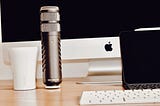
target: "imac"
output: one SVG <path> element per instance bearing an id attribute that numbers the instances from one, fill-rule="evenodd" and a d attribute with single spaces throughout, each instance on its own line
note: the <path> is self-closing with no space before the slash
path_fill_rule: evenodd
<path id="1" fill-rule="evenodd" d="M 137 28 L 146 27 L 155 27 L 160 26 L 160 17 L 158 9 L 153 8 L 158 7 L 156 3 L 145 3 L 142 9 L 142 3 L 122 1 L 109 1 L 103 0 L 99 1 L 87 0 L 69 0 L 65 1 L 57 0 L 49 0 L 45 1 L 41 0 L 28 0 L 24 1 L 20 0 L 1 0 L 1 7 L 2 41 L 0 49 L 0 66 L 4 67 L 0 71 L 0 73 L 4 73 L 8 76 L 4 78 L 12 79 L 11 73 L 12 73 L 9 67 L 10 66 L 10 62 L 8 54 L 8 49 L 12 47 L 27 46 L 37 46 L 39 49 L 39 53 L 37 73 L 37 77 L 41 79 L 41 58 L 40 25 L 39 12 L 40 6 L 49 5 L 55 5 L 59 6 L 60 10 L 61 22 L 60 20 L 61 28 L 61 37 L 62 69 L 63 77 L 84 77 L 88 75 L 109 74 L 114 74 L 121 73 L 121 60 L 119 40 L 118 34 L 122 31 L 129 30 L 133 30 Z"/>

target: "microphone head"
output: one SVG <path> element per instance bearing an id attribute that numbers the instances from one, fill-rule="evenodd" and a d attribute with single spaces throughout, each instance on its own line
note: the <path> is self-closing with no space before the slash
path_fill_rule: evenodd
<path id="1" fill-rule="evenodd" d="M 40 16 L 41 22 L 49 21 L 47 22 L 55 23 L 59 21 L 60 21 L 59 8 L 56 6 L 43 6 L 43 8 L 42 6 L 40 10 L 41 14 Z"/>
<path id="2" fill-rule="evenodd" d="M 40 12 L 41 12 L 40 16 L 41 24 L 41 32 L 60 32 L 60 27 L 59 20 L 60 22 L 59 8 L 56 6 L 43 6 L 42 8 L 41 6 Z"/>

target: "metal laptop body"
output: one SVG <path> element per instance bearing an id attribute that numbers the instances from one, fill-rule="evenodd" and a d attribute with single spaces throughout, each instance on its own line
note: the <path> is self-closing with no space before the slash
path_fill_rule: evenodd
<path id="1" fill-rule="evenodd" d="M 124 32 L 120 33 L 120 42 L 121 48 L 122 66 L 122 75 L 123 87 L 126 89 L 149 89 L 160 88 L 160 31 L 158 30 L 156 31 L 132 31 Z"/>

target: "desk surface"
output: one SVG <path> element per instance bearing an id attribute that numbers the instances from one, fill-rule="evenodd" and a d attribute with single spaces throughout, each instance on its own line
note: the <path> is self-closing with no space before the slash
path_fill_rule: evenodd
<path id="1" fill-rule="evenodd" d="M 14 91 L 12 81 L 0 81 L 0 106 L 79 106 L 79 102 L 82 91 L 87 90 L 102 90 L 119 89 L 123 89 L 121 85 L 104 85 L 90 84 L 76 84 L 76 82 L 83 81 L 95 81 L 93 80 L 100 81 L 121 80 L 121 77 L 119 76 L 107 76 L 103 77 L 90 77 L 83 79 L 85 78 L 77 78 L 63 79 L 63 81 L 61 85 L 61 89 L 55 90 L 50 90 L 44 89 L 43 85 L 41 80 L 38 80 L 37 83 L 37 89 L 33 90 L 23 91 Z M 145 104 L 145 106 L 160 106 L 160 104 Z M 135 106 L 135 104 L 130 104 L 131 106 Z M 142 106 L 143 104 L 136 105 L 140 106 L 138 105 Z"/>

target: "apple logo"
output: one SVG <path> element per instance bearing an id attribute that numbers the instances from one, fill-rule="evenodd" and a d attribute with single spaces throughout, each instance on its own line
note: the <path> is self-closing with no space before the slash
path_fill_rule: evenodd
<path id="1" fill-rule="evenodd" d="M 110 41 L 105 45 L 105 49 L 108 53 L 108 51 L 112 51 L 113 50 L 111 42 Z"/>

